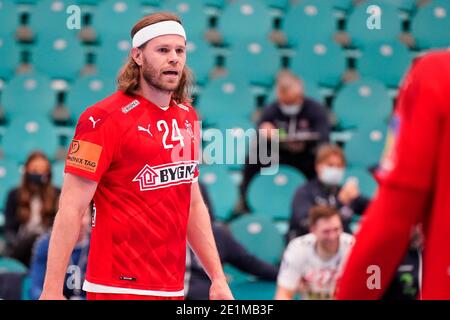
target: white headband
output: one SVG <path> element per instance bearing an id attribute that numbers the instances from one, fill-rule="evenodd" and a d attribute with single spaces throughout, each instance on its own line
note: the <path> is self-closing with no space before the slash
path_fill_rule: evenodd
<path id="1" fill-rule="evenodd" d="M 159 36 L 166 35 L 178 35 L 182 36 L 186 41 L 186 34 L 184 29 L 182 25 L 175 21 L 162 21 L 164 22 L 159 22 L 145 27 L 138 31 L 134 36 L 132 40 L 132 45 L 134 48 L 139 47 L 146 42 L 150 40 Z"/>

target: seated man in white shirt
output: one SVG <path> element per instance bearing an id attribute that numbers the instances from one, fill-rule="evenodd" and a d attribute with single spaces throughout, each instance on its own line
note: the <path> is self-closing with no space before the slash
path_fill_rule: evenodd
<path id="1" fill-rule="evenodd" d="M 301 299 L 331 299 L 333 296 L 337 277 L 341 270 L 343 264 L 353 244 L 354 240 L 353 236 L 343 232 L 342 222 L 339 213 L 336 209 L 325 206 L 317 206 L 312 208 L 309 213 L 309 217 L 310 233 L 293 239 L 285 250 L 277 281 L 277 288 L 275 299 L 280 300 L 293 299 L 298 292 L 300 295 Z"/>

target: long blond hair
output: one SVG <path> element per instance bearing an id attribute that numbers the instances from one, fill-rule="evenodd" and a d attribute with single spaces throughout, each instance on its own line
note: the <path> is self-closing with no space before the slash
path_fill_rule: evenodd
<path id="1" fill-rule="evenodd" d="M 134 94 L 140 87 L 140 67 L 129 54 L 128 60 L 120 71 L 117 79 L 118 89 L 128 94 Z M 191 70 L 185 64 L 178 88 L 172 93 L 172 99 L 179 103 L 188 102 L 192 102 L 191 93 L 193 85 L 193 76 Z M 181 19 L 172 13 L 164 12 L 158 12 L 146 16 L 139 20 L 133 27 L 131 31 L 131 39 L 140 30 L 145 27 L 159 22 L 168 21 L 175 21 L 182 24 Z M 146 45 L 144 43 L 141 48 Z"/>

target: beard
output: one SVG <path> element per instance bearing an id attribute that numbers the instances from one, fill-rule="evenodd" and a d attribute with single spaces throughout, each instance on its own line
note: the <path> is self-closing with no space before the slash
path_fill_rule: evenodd
<path id="1" fill-rule="evenodd" d="M 161 73 L 149 63 L 144 59 L 142 69 L 142 74 L 143 78 L 148 85 L 160 91 L 167 93 L 172 93 L 178 89 L 180 82 L 180 76 L 175 80 L 170 81 L 164 79 L 164 75 Z"/>

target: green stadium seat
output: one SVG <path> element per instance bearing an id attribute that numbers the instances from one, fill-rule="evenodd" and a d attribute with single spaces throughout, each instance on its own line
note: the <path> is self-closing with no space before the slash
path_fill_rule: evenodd
<path id="1" fill-rule="evenodd" d="M 420 8 L 412 21 L 411 30 L 416 42 L 416 46 L 420 49 L 435 48 L 444 48 L 450 46 L 450 1 L 446 0 L 434 0 L 425 6 Z"/>
<path id="2" fill-rule="evenodd" d="M 291 203 L 296 189 L 306 181 L 305 177 L 296 169 L 286 165 L 279 165 L 279 169 L 277 173 L 273 175 L 265 175 L 259 174 L 252 179 L 249 186 L 248 199 L 252 211 L 260 213 L 274 219 L 282 220 L 286 220 L 289 218 L 291 210 Z"/>
<path id="3" fill-rule="evenodd" d="M 218 23 L 218 28 L 223 38 L 223 42 L 227 44 L 232 44 L 241 41 L 264 37 L 268 35 L 271 30 L 272 24 L 272 18 L 269 10 L 264 4 L 256 0 L 238 0 L 227 5 L 220 16 Z"/>
<path id="4" fill-rule="evenodd" d="M 36 116 L 21 116 L 13 119 L 9 125 L 3 137 L 2 145 L 5 158 L 19 163 L 23 163 L 30 153 L 36 150 L 41 150 L 51 159 L 55 158 L 58 147 L 58 140 L 57 133 L 51 122 L 47 118 Z"/>
<path id="5" fill-rule="evenodd" d="M 32 59 L 36 69 L 37 70 L 46 74 L 51 78 L 58 79 L 72 80 L 79 76 L 86 61 L 85 50 L 74 35 L 75 34 L 69 33 L 65 35 L 55 36 L 48 36 L 45 40 L 41 37 L 33 51 L 32 55 Z"/>
<path id="6" fill-rule="evenodd" d="M 186 47 L 187 53 L 187 65 L 193 70 L 196 83 L 204 84 L 208 81 L 211 72 L 214 68 L 216 63 L 216 59 L 215 55 L 214 50 L 206 41 L 201 38 L 190 38 L 188 35 L 188 39 Z"/>
<path id="7" fill-rule="evenodd" d="M 309 98 L 313 99 L 321 103 L 324 103 L 324 97 L 321 92 L 319 86 L 313 81 L 306 79 L 302 79 L 304 84 L 305 96 Z M 269 95 L 266 100 L 266 104 L 272 103 L 277 100 L 276 91 L 276 87 L 273 87 Z"/>
<path id="8" fill-rule="evenodd" d="M 202 0 L 203 4 L 208 7 L 223 8 L 226 4 L 226 0 Z"/>
<path id="9" fill-rule="evenodd" d="M 0 211 L 3 211 L 4 207 L 6 203 L 6 199 L 9 191 L 20 183 L 21 176 L 20 169 L 16 162 L 12 161 L 4 160 L 0 160 Z"/>
<path id="10" fill-rule="evenodd" d="M 56 161 L 52 166 L 52 184 L 57 187 L 60 188 L 61 188 L 63 184 L 64 176 L 65 160 L 58 160 L 60 161 Z"/>
<path id="11" fill-rule="evenodd" d="M 93 27 L 97 35 L 97 38 L 102 41 L 104 36 L 109 35 L 109 36 L 124 37 L 125 39 L 129 39 L 131 30 L 134 25 L 144 14 L 138 1 L 110 0 L 105 0 L 99 4 L 93 17 Z"/>
<path id="12" fill-rule="evenodd" d="M 241 216 L 230 223 L 230 229 L 233 235 L 250 253 L 269 263 L 276 264 L 281 260 L 284 246 L 283 245 L 283 238 L 269 217 L 256 214 Z"/>
<path id="13" fill-rule="evenodd" d="M 387 124 L 388 120 L 393 108 L 393 103 L 388 94 L 386 87 L 380 81 L 366 78 L 347 84 L 339 91 L 333 104 L 333 110 L 337 118 L 339 128 L 344 129 L 365 128 L 383 124 Z"/>
<path id="14" fill-rule="evenodd" d="M 246 158 L 247 152 L 250 148 L 251 142 L 255 137 L 255 132 L 247 129 L 254 129 L 255 125 L 250 121 L 240 118 L 236 119 L 224 119 L 213 124 L 202 131 L 203 135 L 203 159 L 204 163 L 211 163 L 215 160 L 223 162 L 224 166 L 232 170 L 242 168 Z M 223 148 L 218 150 L 219 145 L 216 145 L 218 141 L 222 142 Z M 221 139 L 217 141 L 216 139 Z"/>
<path id="15" fill-rule="evenodd" d="M 237 187 L 234 183 L 230 174 L 224 165 L 216 164 L 212 165 L 203 165 L 200 169 L 200 180 L 207 189 L 210 198 L 214 213 L 216 219 L 222 221 L 228 221 L 231 216 L 233 208 L 238 199 L 238 191 Z"/>
<path id="16" fill-rule="evenodd" d="M 207 83 L 200 95 L 197 106 L 200 114 L 203 120 L 208 122 L 212 122 L 224 119 L 234 119 L 239 118 L 250 119 L 255 104 L 254 99 L 249 86 L 241 77 L 231 77 L 218 78 Z"/>
<path id="17" fill-rule="evenodd" d="M 231 283 L 230 288 L 236 300 L 273 300 L 275 296 L 276 290 L 276 282 L 260 281 L 245 281 L 247 282 Z"/>
<path id="18" fill-rule="evenodd" d="M 375 78 L 381 81 L 386 85 L 390 87 L 398 87 L 400 81 L 407 70 L 413 58 L 412 53 L 401 42 L 395 41 L 397 42 L 388 42 L 377 44 L 371 44 L 366 46 L 362 52 L 362 56 L 358 61 L 358 70 L 362 77 L 370 77 Z M 380 66 L 384 66 L 381 69 Z"/>
<path id="19" fill-rule="evenodd" d="M 115 92 L 116 91 L 115 80 L 111 77 L 104 77 L 95 75 L 78 78 L 72 86 L 70 86 L 67 97 L 66 103 L 71 114 L 72 120 L 77 120 L 84 110 Z"/>
<path id="20" fill-rule="evenodd" d="M 361 129 L 354 133 L 349 141 L 345 145 L 345 151 L 349 167 L 371 168 L 372 167 L 378 165 L 382 155 L 386 141 L 387 126 L 380 126 L 376 127 Z"/>
<path id="21" fill-rule="evenodd" d="M 19 25 L 19 16 L 18 9 L 16 5 L 13 1 L 9 0 L 0 0 L 0 37 L 9 36 L 14 35 Z"/>
<path id="22" fill-rule="evenodd" d="M 56 103 L 56 96 L 51 87 L 51 81 L 44 75 L 37 73 L 28 73 L 17 75 L 6 84 L 3 90 L 2 105 L 6 118 L 11 118 L 16 116 L 28 114 L 45 115 L 49 115 Z"/>
<path id="23" fill-rule="evenodd" d="M 333 0 L 332 3 L 332 5 L 335 9 L 347 11 L 347 12 L 351 10 L 353 6 L 353 0 Z"/>
<path id="24" fill-rule="evenodd" d="M 164 1 L 165 0 L 141 0 L 140 2 L 142 5 L 156 7 L 160 7 L 161 5 Z"/>
<path id="25" fill-rule="evenodd" d="M 264 0 L 263 2 L 270 8 L 280 9 L 285 10 L 289 5 L 289 0 Z"/>
<path id="26" fill-rule="evenodd" d="M 20 262 L 14 259 L 6 257 L 0 257 L 0 273 L 25 273 L 27 272 L 27 268 Z"/>
<path id="27" fill-rule="evenodd" d="M 355 167 L 351 167 L 346 169 L 345 177 L 344 180 L 351 179 L 356 179 L 361 194 L 366 197 L 371 198 L 375 195 L 376 190 L 378 186 L 376 181 L 370 172 L 365 168 Z"/>
<path id="28" fill-rule="evenodd" d="M 10 35 L 11 36 L 0 36 L 0 55 L 1 59 L 0 68 L 0 79 L 10 79 L 14 74 L 17 68 L 21 62 L 21 50 L 19 46 L 15 41 L 14 37 Z"/>
<path id="29" fill-rule="evenodd" d="M 401 10 L 408 11 L 410 12 L 415 10 L 416 8 L 416 3 L 419 1 L 415 0 L 384 0 L 389 2 L 396 7 Z"/>
<path id="30" fill-rule="evenodd" d="M 37 1 L 35 6 L 31 9 L 29 26 L 35 37 L 39 40 L 40 37 L 49 38 L 47 37 L 66 36 L 69 32 L 76 36 L 80 30 L 69 30 L 67 27 L 67 21 L 68 15 L 66 12 L 67 6 L 73 5 L 73 1 L 65 0 L 44 0 L 40 1 Z"/>
<path id="31" fill-rule="evenodd" d="M 336 20 L 333 14 L 332 4 L 330 0 L 307 0 L 301 2 L 297 5 L 290 7 L 285 17 L 283 29 L 287 37 L 288 43 L 292 46 L 297 46 L 299 43 L 315 41 L 331 41 L 334 33 L 336 32 Z"/>
<path id="32" fill-rule="evenodd" d="M 399 11 L 393 4 L 379 0 L 376 1 L 364 2 L 355 7 L 348 20 L 347 30 L 350 36 L 352 45 L 361 48 L 368 44 L 378 43 L 388 41 L 396 41 L 400 35 L 402 22 Z M 381 14 L 381 29 L 369 29 L 367 26 L 369 15 L 367 11 L 369 5 L 377 5 L 381 10 L 381 12 L 376 11 L 377 14 Z"/>
<path id="33" fill-rule="evenodd" d="M 296 55 L 292 58 L 291 65 L 291 69 L 302 77 L 304 77 L 324 86 L 335 87 L 339 84 L 346 70 L 346 59 L 344 51 L 335 43 L 331 41 L 320 41 L 314 42 L 300 44 L 296 49 Z"/>
<path id="34" fill-rule="evenodd" d="M 132 46 L 130 36 L 121 36 L 123 37 L 105 35 L 103 38 L 102 44 L 98 50 L 96 56 L 96 63 L 97 69 L 99 74 L 116 78 L 117 75 L 120 69 L 124 64 L 127 60 Z"/>
<path id="35" fill-rule="evenodd" d="M 193 38 L 202 36 L 208 28 L 208 16 L 206 13 L 206 9 L 201 1 L 197 0 L 166 0 L 163 5 L 162 9 L 166 11 L 172 12 L 181 18 L 183 25 L 186 30 L 187 38 L 193 37 Z"/>
<path id="36" fill-rule="evenodd" d="M 273 44 L 268 40 L 263 38 L 259 40 L 254 40 L 233 43 L 230 54 L 227 58 L 226 66 L 231 74 L 236 74 L 240 73 L 242 77 L 244 77 L 252 84 L 267 86 L 271 86 L 277 73 L 281 66 L 281 54 Z"/>

